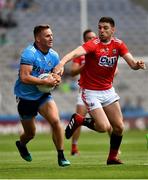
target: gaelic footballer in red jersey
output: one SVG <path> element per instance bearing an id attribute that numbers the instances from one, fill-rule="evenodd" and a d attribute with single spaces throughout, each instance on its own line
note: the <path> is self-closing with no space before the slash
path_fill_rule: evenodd
<path id="1" fill-rule="evenodd" d="M 59 72 L 64 65 L 66 63 L 72 59 L 80 56 L 85 55 L 86 57 L 86 62 L 83 71 L 82 77 L 80 81 L 80 85 L 82 89 L 82 97 L 92 118 L 85 118 L 77 114 L 73 115 L 66 129 L 65 134 L 67 138 L 70 138 L 73 133 L 79 125 L 84 125 L 96 131 L 101 132 L 105 132 L 109 130 L 112 126 L 113 129 L 110 140 L 110 145 L 109 154 L 107 160 L 107 165 L 118 164 L 122 164 L 122 161 L 117 157 L 119 148 L 122 140 L 123 133 L 124 127 L 123 118 L 119 102 L 119 96 L 115 91 L 112 85 L 115 70 L 117 66 L 119 55 L 124 59 L 131 69 L 135 70 L 144 69 L 146 68 L 145 63 L 141 60 L 136 60 L 128 50 L 128 49 L 124 42 L 114 37 L 115 29 L 115 24 L 114 20 L 110 17 L 101 17 L 98 24 L 98 33 L 99 37 L 92 41 L 88 42 L 83 45 L 78 47 L 63 57 L 59 64 L 54 68 L 54 72 Z"/>

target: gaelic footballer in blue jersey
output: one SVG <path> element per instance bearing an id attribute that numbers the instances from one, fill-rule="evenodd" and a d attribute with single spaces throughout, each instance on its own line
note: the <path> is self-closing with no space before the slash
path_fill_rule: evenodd
<path id="1" fill-rule="evenodd" d="M 58 161 L 59 166 L 66 166 L 70 165 L 70 161 L 66 160 L 63 152 L 64 146 L 64 132 L 60 120 L 57 106 L 50 93 L 44 93 L 38 90 L 37 85 L 45 85 L 54 86 L 58 85 L 61 81 L 60 75 L 54 74 L 54 78 L 49 77 L 44 79 L 38 78 L 41 74 L 46 73 L 51 73 L 53 68 L 59 63 L 59 56 L 57 52 L 52 49 L 53 43 L 53 34 L 51 28 L 47 24 L 41 25 L 35 27 L 33 32 L 34 34 L 34 43 L 30 45 L 24 49 L 21 55 L 20 62 L 20 66 L 19 70 L 18 77 L 15 84 L 14 91 L 18 101 L 18 106 L 17 104 L 18 111 L 24 131 L 24 133 L 20 135 L 20 140 L 16 141 L 16 145 L 22 158 L 28 161 L 32 161 L 31 155 L 28 151 L 27 146 L 26 146 L 29 141 L 34 138 L 35 134 L 35 118 L 38 113 L 42 116 L 48 121 L 51 126 L 53 135 L 52 135 L 55 146 L 57 151 Z"/>

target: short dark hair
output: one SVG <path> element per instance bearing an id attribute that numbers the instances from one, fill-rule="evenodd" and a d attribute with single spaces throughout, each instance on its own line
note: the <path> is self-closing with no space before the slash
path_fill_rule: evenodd
<path id="1" fill-rule="evenodd" d="M 42 31 L 42 30 L 50 28 L 51 27 L 47 24 L 41 24 L 36 26 L 35 25 L 33 32 L 35 38 L 36 36 L 37 35 Z"/>
<path id="2" fill-rule="evenodd" d="M 83 39 L 85 42 L 86 35 L 91 32 L 94 32 L 90 29 L 86 29 L 83 33 Z"/>
<path id="3" fill-rule="evenodd" d="M 101 17 L 99 21 L 99 23 L 105 23 L 103 22 L 110 23 L 112 27 L 115 27 L 115 23 L 113 18 L 109 17 Z"/>

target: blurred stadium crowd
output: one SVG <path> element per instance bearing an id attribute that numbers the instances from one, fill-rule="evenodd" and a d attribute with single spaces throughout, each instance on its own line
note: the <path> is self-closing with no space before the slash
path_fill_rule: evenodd
<path id="1" fill-rule="evenodd" d="M 32 30 L 35 25 L 42 23 L 47 23 L 51 25 L 54 35 L 54 49 L 58 51 L 61 57 L 66 53 L 76 47 L 81 43 L 80 18 L 80 0 L 51 0 L 53 1 L 45 0 L 42 1 L 38 0 L 0 0 L 0 115 L 17 115 L 15 99 L 13 93 L 13 86 L 18 73 L 17 69 L 19 61 L 19 56 L 22 49 L 27 45 L 32 42 L 33 38 Z M 98 19 L 102 16 L 110 16 L 115 19 L 117 31 L 116 36 L 124 40 L 134 55 L 143 59 L 144 59 L 147 65 L 148 52 L 147 48 L 148 40 L 148 3 L 144 3 L 147 1 L 125 0 L 88 0 L 88 28 L 92 29 L 97 33 L 97 26 Z M 136 103 L 140 97 L 142 101 L 142 105 L 140 104 L 143 109 L 143 113 L 147 116 L 148 106 L 148 97 L 147 93 L 148 89 L 147 76 L 147 71 L 140 71 L 135 73 L 124 64 L 123 60 L 120 58 L 119 67 L 119 73 L 116 78 L 114 84 L 121 98 L 121 105 L 123 105 L 128 97 L 132 105 L 136 107 Z M 69 74 L 70 63 L 66 67 L 62 85 L 54 91 L 53 95 L 59 107 L 60 113 L 71 113 L 75 111 L 75 107 L 77 91 L 77 87 L 76 80 L 71 78 Z M 133 114 L 137 113 L 139 111 L 135 110 Z"/>

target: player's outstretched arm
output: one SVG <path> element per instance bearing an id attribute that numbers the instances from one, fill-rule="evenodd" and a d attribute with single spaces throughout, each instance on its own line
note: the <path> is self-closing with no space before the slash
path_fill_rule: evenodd
<path id="1" fill-rule="evenodd" d="M 79 46 L 79 47 L 75 49 L 69 53 L 64 56 L 61 60 L 59 64 L 56 66 L 55 67 L 53 70 L 54 73 L 58 74 L 62 71 L 61 70 L 65 64 L 72 60 L 73 59 L 86 54 L 86 52 L 82 46 Z"/>
<path id="2" fill-rule="evenodd" d="M 127 63 L 131 68 L 135 70 L 142 69 L 146 69 L 146 66 L 143 60 L 135 60 L 133 56 L 131 55 L 133 54 L 128 53 L 127 54 L 123 56 L 123 57 Z"/>

